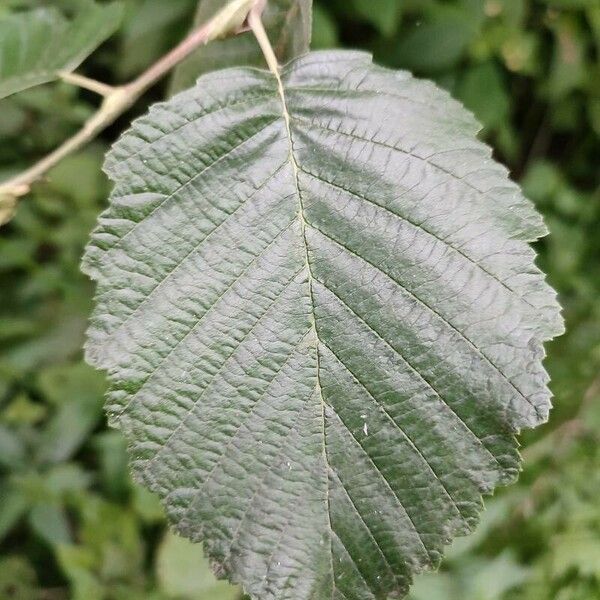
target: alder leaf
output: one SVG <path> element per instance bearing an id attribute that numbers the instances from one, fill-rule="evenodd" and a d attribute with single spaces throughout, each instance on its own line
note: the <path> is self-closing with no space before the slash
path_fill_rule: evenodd
<path id="1" fill-rule="evenodd" d="M 0 20 L 0 99 L 28 88 L 55 80 L 63 70 L 68 72 L 77 68 L 83 61 L 92 52 L 118 28 L 122 14 L 122 6 L 118 3 L 99 5 L 87 2 L 70 22 L 58 10 L 51 8 L 43 8 L 27 12 L 16 13 Z"/>
<path id="2" fill-rule="evenodd" d="M 214 42 L 199 49 L 175 69 L 171 84 L 171 92 L 174 93 L 192 86 L 200 75 L 210 71 L 233 66 L 262 66 L 264 62 L 262 53 L 252 33 L 248 32 L 230 38 Z M 263 18 L 269 37 L 273 41 L 275 53 L 281 62 L 286 62 L 308 52 L 310 44 L 312 23 L 312 0 L 269 0 L 266 6 Z M 200 0 L 195 20 L 195 27 L 207 22 L 232 1 L 230 0 Z"/>
<path id="3" fill-rule="evenodd" d="M 204 75 L 195 87 L 151 108 L 111 150 L 105 166 L 116 187 L 84 257 L 84 270 L 97 281 L 97 303 L 87 342 L 87 360 L 108 372 L 111 384 L 108 400 L 109 420 L 127 436 L 134 476 L 161 497 L 173 525 L 184 537 L 203 542 L 218 574 L 243 585 L 253 598 L 282 600 L 379 599 L 404 595 L 414 574 L 439 565 L 444 545 L 475 528 L 482 505 L 481 495 L 516 479 L 520 462 L 514 433 L 547 420 L 550 404 L 542 343 L 563 331 L 555 295 L 535 265 L 530 242 L 547 233 L 540 217 L 475 135 L 480 127 L 466 110 L 431 83 L 373 65 L 368 54 L 338 51 L 310 53 L 284 67 L 280 82 L 265 70 L 241 68 Z"/>

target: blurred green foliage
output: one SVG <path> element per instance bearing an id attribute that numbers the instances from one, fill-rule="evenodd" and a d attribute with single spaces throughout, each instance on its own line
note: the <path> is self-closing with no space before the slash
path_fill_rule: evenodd
<path id="1" fill-rule="evenodd" d="M 520 482 L 487 500 L 487 509 L 478 532 L 453 544 L 439 574 L 417 577 L 412 600 L 593 600 L 600 597 L 600 235 L 600 3 L 596 0 L 320 0 L 315 6 L 314 47 L 345 46 L 369 49 L 381 63 L 432 78 L 463 101 L 484 124 L 483 136 L 544 214 L 552 235 L 538 244 L 539 261 L 561 296 L 568 333 L 549 346 L 547 363 L 556 399 L 549 425 L 523 435 L 525 466 Z M 84 364 L 81 349 L 93 288 L 79 270 L 80 254 L 97 215 L 107 200 L 108 184 L 101 171 L 102 155 L 133 115 L 127 115 L 90 147 L 65 161 L 20 204 L 17 216 L 0 234 L 0 600 L 84 600 L 157 599 L 233 600 L 239 593 L 223 583 L 216 586 L 197 548 L 166 533 L 164 516 L 155 499 L 130 480 L 122 436 L 107 429 L 102 411 L 103 377 Z M 0 179 L 18 171 L 75 131 L 96 106 L 96 97 L 62 84 L 51 84 L 0 102 Z M 117 84 L 139 72 L 184 35 L 194 16 L 196 0 L 125 0 L 126 19 L 118 34 L 85 63 L 83 73 Z M 0 12 L 48 4 L 68 10 L 84 0 L 3 0 Z M 164 93 L 165 87 L 152 91 L 131 113 L 140 113 Z"/>

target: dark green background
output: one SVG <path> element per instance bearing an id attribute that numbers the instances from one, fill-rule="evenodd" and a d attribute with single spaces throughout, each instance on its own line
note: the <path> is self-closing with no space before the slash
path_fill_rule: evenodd
<path id="1" fill-rule="evenodd" d="M 435 79 L 473 110 L 484 125 L 482 134 L 545 216 L 551 235 L 538 244 L 539 263 L 559 291 L 568 333 L 548 346 L 548 364 L 556 403 L 549 424 L 523 436 L 525 467 L 519 483 L 488 500 L 481 526 L 472 537 L 459 540 L 449 551 L 440 574 L 418 577 L 412 600 L 594 600 L 600 598 L 600 192 L 600 0 L 320 0 L 315 7 L 314 47 L 346 46 L 370 49 L 381 63 Z M 133 484 L 128 475 L 124 445 L 119 433 L 107 429 L 102 412 L 103 377 L 82 363 L 81 349 L 93 288 L 79 270 L 79 260 L 88 234 L 108 195 L 108 185 L 100 169 L 104 151 L 131 119 L 164 95 L 165 81 L 91 146 L 65 161 L 20 204 L 17 216 L 0 234 L 0 599 L 165 599 L 228 600 L 237 594 L 226 587 L 215 588 L 194 548 L 165 537 L 165 522 L 156 500 Z M 97 98 L 61 83 L 38 88 L 0 102 L 0 179 L 20 170 L 73 133 L 96 107 Z M 120 30 L 79 71 L 112 84 L 130 79 L 184 35 L 195 11 L 195 0 L 126 0 L 126 19 Z M 47 4 L 69 9 L 82 1 L 2 0 L 0 13 Z M 199 568 L 181 568 L 185 557 Z"/>

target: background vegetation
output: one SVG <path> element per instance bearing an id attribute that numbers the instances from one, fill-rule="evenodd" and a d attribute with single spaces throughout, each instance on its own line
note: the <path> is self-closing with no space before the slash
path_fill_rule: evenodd
<path id="1" fill-rule="evenodd" d="M 592 600 L 600 598 L 600 184 L 600 2 L 591 0 L 319 0 L 315 5 L 314 47 L 344 46 L 371 49 L 378 62 L 437 80 L 474 111 L 484 125 L 483 135 L 545 216 L 552 235 L 538 244 L 539 262 L 559 292 L 569 332 L 549 346 L 548 364 L 556 405 L 548 425 L 523 436 L 525 466 L 520 482 L 487 500 L 487 510 L 477 534 L 453 545 L 439 575 L 418 577 L 412 600 Z M 165 94 L 166 81 L 86 150 L 64 161 L 20 206 L 16 217 L 0 234 L 0 599 L 97 600 L 167 599 L 226 600 L 239 593 L 225 584 L 215 585 L 197 547 L 166 534 L 163 514 L 155 499 L 131 482 L 121 435 L 107 429 L 101 406 L 105 379 L 82 362 L 81 348 L 93 289 L 79 270 L 80 256 L 90 230 L 110 191 L 101 169 L 103 153 L 131 119 Z M 52 84 L 0 101 L 0 179 L 18 171 L 74 132 L 94 109 L 97 97 L 64 84 Z M 82 72 L 110 83 L 119 83 L 136 74 L 186 33 L 195 12 L 195 0 L 126 0 L 126 17 L 119 32 L 86 62 Z M 0 13 L 47 4 L 70 10 L 84 0 L 1 0 Z"/>

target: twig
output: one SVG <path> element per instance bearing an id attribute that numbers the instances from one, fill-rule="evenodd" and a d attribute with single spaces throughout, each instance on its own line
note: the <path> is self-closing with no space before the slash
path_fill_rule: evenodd
<path id="1" fill-rule="evenodd" d="M 78 74 L 67 72 L 61 72 L 59 75 L 62 80 L 68 83 L 96 93 L 102 96 L 109 96 L 114 91 L 114 87 L 98 81 Z"/>
<path id="2" fill-rule="evenodd" d="M 243 30 L 243 24 L 249 12 L 259 5 L 261 12 L 264 7 L 264 0 L 233 0 L 208 22 L 194 31 L 177 46 L 151 66 L 131 83 L 118 87 L 114 87 L 77 75 L 62 76 L 66 80 L 104 95 L 104 100 L 98 110 L 84 125 L 82 129 L 51 153 L 30 168 L 0 185 L 0 225 L 9 219 L 16 199 L 29 193 L 32 184 L 39 180 L 53 167 L 65 157 L 88 143 L 126 111 L 142 96 L 145 91 L 198 48 L 215 39 L 231 35 L 235 35 Z"/>
<path id="3" fill-rule="evenodd" d="M 248 24 L 254 35 L 262 51 L 270 71 L 278 77 L 279 75 L 279 66 L 278 61 L 267 35 L 261 17 L 265 4 L 265 0 L 258 0 L 248 15 Z"/>

